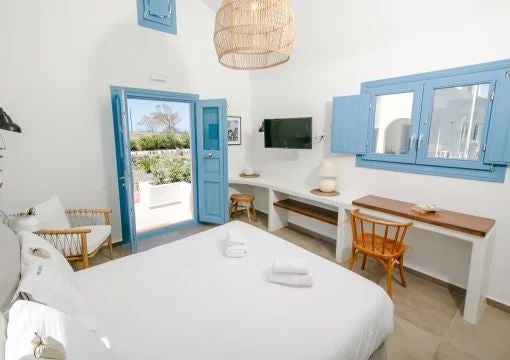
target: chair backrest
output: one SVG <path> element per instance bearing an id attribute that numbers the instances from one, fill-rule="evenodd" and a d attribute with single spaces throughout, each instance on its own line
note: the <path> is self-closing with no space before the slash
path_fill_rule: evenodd
<path id="1" fill-rule="evenodd" d="M 414 224 L 412 222 L 400 223 L 385 221 L 366 216 L 359 213 L 359 209 L 355 209 L 350 212 L 351 216 L 351 222 L 353 238 L 353 243 L 376 254 L 387 255 L 392 255 L 398 252 L 403 245 L 408 228 Z"/>

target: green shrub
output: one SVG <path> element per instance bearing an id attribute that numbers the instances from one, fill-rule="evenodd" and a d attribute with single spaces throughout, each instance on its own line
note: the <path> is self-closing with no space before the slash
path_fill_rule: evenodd
<path id="1" fill-rule="evenodd" d="M 152 171 L 153 181 L 155 185 L 159 185 L 166 184 L 173 181 L 170 181 L 170 176 L 168 167 L 166 167 L 164 163 L 160 161 L 161 162 L 157 162 Z"/>
<path id="2" fill-rule="evenodd" d="M 155 166 L 159 160 L 159 158 L 157 157 L 144 156 L 137 159 L 135 161 L 137 168 L 143 171 L 148 174 L 152 173 Z"/>
<path id="3" fill-rule="evenodd" d="M 165 161 L 160 159 L 156 159 L 156 161 L 151 168 L 151 172 L 154 184 L 158 185 L 177 182 L 186 182 L 191 183 L 191 165 L 190 161 L 185 160 L 181 160 Z"/>
<path id="4" fill-rule="evenodd" d="M 191 163 L 188 161 L 181 162 L 175 161 L 171 161 L 173 162 L 168 162 L 168 166 L 169 178 L 171 182 L 186 182 L 191 183 Z"/>
<path id="5" fill-rule="evenodd" d="M 165 133 L 146 135 L 139 135 L 135 136 L 130 139 L 131 150 L 144 150 L 146 151 L 164 149 L 183 149 L 190 148 L 190 134 L 186 132 L 184 133 Z"/>
<path id="6" fill-rule="evenodd" d="M 130 147 L 131 151 L 141 150 L 136 137 L 134 137 L 130 139 Z"/>

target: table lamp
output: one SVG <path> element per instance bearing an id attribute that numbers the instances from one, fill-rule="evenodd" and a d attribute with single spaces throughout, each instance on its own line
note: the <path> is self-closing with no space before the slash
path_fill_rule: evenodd
<path id="1" fill-rule="evenodd" d="M 319 189 L 321 192 L 328 193 L 335 191 L 336 186 L 335 179 L 337 175 L 335 163 L 330 160 L 323 160 L 320 166 L 319 171 L 319 177 L 321 177 L 319 184 Z"/>

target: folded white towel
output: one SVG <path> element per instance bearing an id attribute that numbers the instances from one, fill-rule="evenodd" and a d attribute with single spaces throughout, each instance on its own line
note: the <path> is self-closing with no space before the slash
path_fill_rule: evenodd
<path id="1" fill-rule="evenodd" d="M 313 286 L 313 279 L 310 274 L 297 274 L 279 273 L 275 273 L 270 271 L 268 275 L 268 281 L 275 283 L 294 286 L 301 287 L 309 287 Z"/>
<path id="2" fill-rule="evenodd" d="M 304 274 L 308 274 L 309 270 L 308 263 L 306 259 L 300 258 L 295 258 L 279 257 L 274 260 L 272 267 L 272 271 L 275 273 L 287 273 Z"/>
<path id="3" fill-rule="evenodd" d="M 227 246 L 247 245 L 246 244 L 246 240 L 245 236 L 240 230 L 236 229 L 229 229 L 227 235 Z"/>
<path id="4" fill-rule="evenodd" d="M 243 245 L 231 246 L 226 245 L 225 248 L 225 256 L 233 258 L 238 258 L 246 256 L 248 252 L 248 248 L 247 247 Z"/>

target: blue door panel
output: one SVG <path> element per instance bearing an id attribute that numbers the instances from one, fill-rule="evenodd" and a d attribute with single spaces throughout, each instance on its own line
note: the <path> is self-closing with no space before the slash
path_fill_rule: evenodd
<path id="1" fill-rule="evenodd" d="M 364 154 L 366 149 L 366 138 L 367 140 L 369 105 L 370 97 L 367 95 L 357 95 L 353 96 L 348 96 L 334 97 L 333 102 L 332 129 L 331 138 L 331 152 L 338 153 L 345 153 Z"/>
<path id="2" fill-rule="evenodd" d="M 485 155 L 484 162 L 490 164 L 510 164 L 510 77 L 506 77 L 497 80 L 495 90 L 495 94 L 488 132 L 487 149 Z"/>
<path id="3" fill-rule="evenodd" d="M 197 102 L 196 110 L 197 128 L 197 144 L 199 195 L 199 221 L 211 223 L 222 224 L 226 222 L 228 218 L 227 205 L 228 207 L 228 184 L 227 171 L 228 167 L 227 144 L 227 127 L 226 100 L 204 100 Z"/>
<path id="4" fill-rule="evenodd" d="M 114 123 L 115 144 L 117 155 L 117 170 L 119 194 L 119 199 L 121 215 L 121 226 L 123 242 L 129 243 L 133 253 L 137 252 L 136 229 L 134 203 L 132 195 L 133 184 L 130 164 L 131 160 L 130 154 L 126 149 L 129 142 L 129 137 L 126 114 L 127 104 L 127 98 L 124 90 L 116 87 L 111 87 L 112 108 Z"/>

